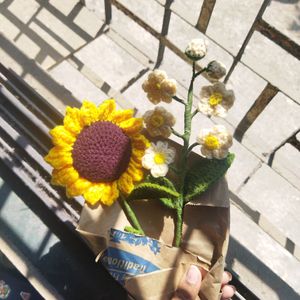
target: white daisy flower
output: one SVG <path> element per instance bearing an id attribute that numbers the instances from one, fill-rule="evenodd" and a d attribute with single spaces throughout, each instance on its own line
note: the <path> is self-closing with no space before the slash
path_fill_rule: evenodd
<path id="1" fill-rule="evenodd" d="M 218 80 L 223 77 L 226 73 L 226 66 L 222 63 L 218 61 L 213 61 L 208 64 L 206 74 L 207 72 L 208 77 L 213 80 Z"/>
<path id="2" fill-rule="evenodd" d="M 151 146 L 146 150 L 144 155 L 142 159 L 142 166 L 146 169 L 150 170 L 152 176 L 156 178 L 159 177 L 165 176 L 168 172 L 168 165 L 174 162 L 176 152 L 174 148 L 169 147 L 168 143 L 166 142 L 159 141 L 155 144 L 156 143 L 151 143 Z"/>
<path id="3" fill-rule="evenodd" d="M 217 82 L 212 85 L 202 87 L 200 94 L 200 100 L 198 104 L 198 110 L 204 114 L 210 116 L 226 117 L 228 111 L 232 106 L 235 100 L 235 96 L 233 90 L 227 90 L 224 84 L 220 82 Z"/>
<path id="4" fill-rule="evenodd" d="M 142 85 L 143 90 L 147 93 L 148 98 L 153 104 L 157 104 L 162 101 L 169 103 L 172 101 L 172 97 L 176 95 L 177 88 L 177 84 L 175 80 L 173 79 L 168 79 L 166 72 L 161 70 L 156 69 L 148 75 L 148 77 L 144 82 Z"/>
<path id="5" fill-rule="evenodd" d="M 210 129 L 202 129 L 198 137 L 197 136 L 197 141 L 201 146 L 201 153 L 206 157 L 210 159 L 213 158 L 222 159 L 226 157 L 228 153 L 228 149 L 232 146 L 232 136 L 223 125 L 217 125 Z"/>
<path id="6" fill-rule="evenodd" d="M 199 60 L 205 56 L 207 52 L 207 44 L 205 40 L 201 39 L 194 39 L 190 41 L 185 51 L 185 54 L 191 59 L 195 61 Z"/>

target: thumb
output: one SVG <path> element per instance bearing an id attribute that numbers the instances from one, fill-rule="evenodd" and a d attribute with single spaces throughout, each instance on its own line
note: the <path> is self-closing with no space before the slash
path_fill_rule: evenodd
<path id="1" fill-rule="evenodd" d="M 191 265 L 190 267 L 182 279 L 172 299 L 173 300 L 194 300 L 196 299 L 200 289 L 202 276 L 200 271 L 198 267 Z"/>

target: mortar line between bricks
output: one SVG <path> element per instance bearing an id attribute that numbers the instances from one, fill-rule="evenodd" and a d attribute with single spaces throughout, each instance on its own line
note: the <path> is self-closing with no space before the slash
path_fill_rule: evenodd
<path id="1" fill-rule="evenodd" d="M 275 226 L 263 215 L 257 211 L 253 209 L 248 205 L 238 196 L 234 193 L 230 191 L 230 195 L 231 203 L 239 209 L 250 219 L 255 223 L 267 234 L 275 241 L 292 255 L 300 262 L 300 246 L 298 245 L 284 234 L 284 233 Z"/>

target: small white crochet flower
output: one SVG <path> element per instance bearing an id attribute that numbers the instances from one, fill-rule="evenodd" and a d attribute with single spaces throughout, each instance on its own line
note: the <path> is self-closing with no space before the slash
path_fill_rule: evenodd
<path id="1" fill-rule="evenodd" d="M 218 80 L 223 77 L 226 73 L 226 66 L 220 62 L 218 61 L 213 61 L 208 64 L 206 74 L 207 72 L 208 77 L 213 80 Z"/>
<path id="2" fill-rule="evenodd" d="M 210 159 L 213 158 L 222 159 L 226 157 L 228 153 L 228 149 L 232 146 L 232 136 L 223 125 L 217 125 L 210 129 L 202 129 L 198 137 L 197 138 L 197 142 L 202 145 L 201 149 L 201 153 L 206 157 Z"/>
<path id="3" fill-rule="evenodd" d="M 152 176 L 156 178 L 159 177 L 165 176 L 168 172 L 168 165 L 174 162 L 176 152 L 174 148 L 169 147 L 167 142 L 158 141 L 155 145 L 155 143 L 151 143 L 151 146 L 146 150 L 144 155 L 142 159 L 142 164 L 144 168 L 150 170 Z"/>
<path id="4" fill-rule="evenodd" d="M 163 136 L 164 138 L 168 138 L 171 134 L 171 127 L 175 125 L 176 120 L 174 116 L 170 113 L 163 107 L 158 106 L 153 110 L 146 111 L 143 117 L 146 128 L 148 132 L 152 137 L 159 136 Z"/>
<path id="5" fill-rule="evenodd" d="M 232 106 L 235 100 L 235 96 L 233 90 L 227 90 L 224 84 L 220 82 L 217 82 L 212 85 L 202 87 L 200 94 L 200 100 L 198 104 L 198 110 L 204 114 L 210 116 L 226 117 L 228 111 Z"/>
<path id="6" fill-rule="evenodd" d="M 207 44 L 205 40 L 201 39 L 194 39 L 190 41 L 185 51 L 185 54 L 191 59 L 195 61 L 196 61 L 202 58 L 206 55 L 207 51 Z"/>
<path id="7" fill-rule="evenodd" d="M 167 76 L 166 72 L 161 70 L 156 69 L 148 75 L 148 77 L 144 82 L 142 85 L 143 90 L 147 93 L 147 96 L 150 101 L 154 104 L 156 104 L 162 101 L 169 103 L 172 101 L 172 97 L 177 94 L 176 93 L 177 89 L 177 84 L 175 80 L 173 79 L 168 79 Z"/>

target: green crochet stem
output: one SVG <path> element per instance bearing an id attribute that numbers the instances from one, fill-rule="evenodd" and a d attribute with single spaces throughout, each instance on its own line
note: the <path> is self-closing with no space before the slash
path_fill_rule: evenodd
<path id="1" fill-rule="evenodd" d="M 182 148 L 178 171 L 179 169 L 180 186 L 179 191 L 180 195 L 178 199 L 177 206 L 177 217 L 175 225 L 175 246 L 178 247 L 180 246 L 182 237 L 183 216 L 184 208 L 184 187 L 185 179 L 187 171 L 187 164 L 188 156 L 195 144 L 190 147 L 189 142 L 191 133 L 192 119 L 196 113 L 195 110 L 192 114 L 193 100 L 193 87 L 194 81 L 201 73 L 206 71 L 205 68 L 200 71 L 196 72 L 195 67 L 195 62 L 193 62 L 193 73 L 188 91 L 187 102 L 185 105 L 184 120 L 184 133 L 182 137 L 184 143 Z"/>
<path id="2" fill-rule="evenodd" d="M 137 233 L 141 235 L 145 235 L 145 234 L 134 212 L 131 208 L 129 204 L 123 195 L 121 195 L 119 199 L 120 204 L 122 208 L 125 213 L 127 218 Z"/>

